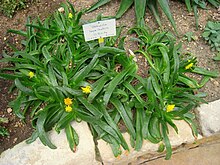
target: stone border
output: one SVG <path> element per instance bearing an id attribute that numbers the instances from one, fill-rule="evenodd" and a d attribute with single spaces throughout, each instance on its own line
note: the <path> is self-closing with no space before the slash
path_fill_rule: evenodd
<path id="1" fill-rule="evenodd" d="M 11 149 L 7 150 L 1 154 L 0 161 L 0 165 L 72 165 L 76 164 L 79 165 L 83 165 L 90 164 L 97 165 L 102 164 L 95 159 L 96 155 L 94 149 L 95 146 L 93 141 L 93 137 L 86 122 L 77 123 L 75 122 L 71 124 L 79 135 L 79 144 L 75 153 L 74 153 L 69 149 L 69 145 L 66 138 L 65 131 L 63 130 L 58 134 L 54 131 L 49 132 L 49 136 L 52 141 L 57 147 L 57 149 L 51 149 L 43 145 L 39 139 L 30 144 L 28 144 L 24 141 L 18 144 Z"/>
<path id="2" fill-rule="evenodd" d="M 98 140 L 96 147 L 92 135 L 88 126 L 86 122 L 77 123 L 73 121 L 72 125 L 78 134 L 79 136 L 79 144 L 75 153 L 74 153 L 69 149 L 68 144 L 65 133 L 63 130 L 58 134 L 54 131 L 52 131 L 48 134 L 52 141 L 58 148 L 54 150 L 44 146 L 38 138 L 35 142 L 26 145 L 25 141 L 18 144 L 11 149 L 4 151 L 0 156 L 0 164 L 4 165 L 73 165 L 77 164 L 78 165 L 100 165 L 103 163 L 104 165 L 121 164 L 139 164 L 165 155 L 165 152 L 161 153 L 157 152 L 159 144 L 154 144 L 146 140 L 143 143 L 143 145 L 140 151 L 135 151 L 130 145 L 130 137 L 128 133 L 124 133 L 123 135 L 129 146 L 131 152 L 124 151 L 120 157 L 115 158 L 110 147 L 107 143 L 102 140 Z M 175 152 L 179 152 L 183 150 L 192 148 L 200 145 L 205 144 L 213 140 L 213 138 L 202 138 L 202 136 L 198 137 L 201 139 L 195 142 L 190 126 L 184 121 L 175 121 L 179 131 L 178 135 L 170 126 L 169 131 L 169 136 L 174 153 Z M 203 104 L 198 108 L 196 110 L 198 117 L 202 130 L 202 134 L 209 136 L 220 131 L 220 123 L 219 125 L 220 117 L 220 100 L 218 100 L 207 104 Z M 97 154 L 96 153 L 95 148 L 98 149 L 102 162 L 97 161 L 96 158 Z M 214 139 L 220 140 L 220 135 L 214 135 Z M 208 129 L 208 133 L 206 132 Z"/>
<path id="3" fill-rule="evenodd" d="M 208 104 L 201 104 L 196 110 L 197 117 L 200 125 L 201 130 L 203 135 L 207 137 L 208 136 L 210 136 L 216 133 L 220 132 L 220 99 L 215 101 L 214 101 Z"/>

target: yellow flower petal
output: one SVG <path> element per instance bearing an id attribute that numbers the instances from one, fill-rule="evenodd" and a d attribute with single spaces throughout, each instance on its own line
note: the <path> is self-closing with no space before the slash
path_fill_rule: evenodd
<path id="1" fill-rule="evenodd" d="M 67 112 L 71 112 L 72 111 L 72 107 L 68 105 L 67 107 L 66 105 L 65 111 Z"/>
<path id="2" fill-rule="evenodd" d="M 167 105 L 166 111 L 169 112 L 173 111 L 175 106 L 174 104 L 169 104 L 171 105 Z"/>
<path id="3" fill-rule="evenodd" d="M 193 63 L 191 63 L 186 66 L 185 67 L 186 70 L 190 69 L 191 67 L 192 69 Z"/>
<path id="4" fill-rule="evenodd" d="M 64 101 L 65 105 L 69 105 L 68 106 L 72 104 L 72 98 L 71 100 L 68 96 L 68 98 L 65 98 Z"/>
<path id="5" fill-rule="evenodd" d="M 68 19 L 69 17 L 70 19 L 74 17 L 73 16 L 72 13 L 69 13 L 68 15 Z"/>
<path id="6" fill-rule="evenodd" d="M 99 38 L 98 41 L 99 44 L 104 43 L 104 38 Z"/>
<path id="7" fill-rule="evenodd" d="M 29 72 L 28 75 L 30 78 L 33 78 L 35 74 L 33 73 L 35 72 Z"/>
<path id="8" fill-rule="evenodd" d="M 82 92 L 87 94 L 91 93 L 91 89 L 92 90 L 90 86 L 85 86 L 87 87 L 82 87 L 81 86 Z"/>

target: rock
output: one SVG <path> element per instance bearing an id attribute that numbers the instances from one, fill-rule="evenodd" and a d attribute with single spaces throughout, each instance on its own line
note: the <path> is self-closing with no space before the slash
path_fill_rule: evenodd
<path id="1" fill-rule="evenodd" d="M 203 104 L 199 107 L 196 110 L 198 118 L 201 128 L 201 130 L 204 136 L 209 136 L 215 133 L 220 132 L 220 100 L 217 100 L 208 104 Z"/>
<path id="2" fill-rule="evenodd" d="M 1 154 L 0 161 L 0 165 L 88 165 L 86 164 L 93 165 L 101 164 L 95 160 L 95 147 L 92 136 L 87 124 L 86 122 L 76 123 L 75 122 L 71 124 L 79 135 L 79 144 L 75 153 L 72 152 L 69 147 L 64 130 L 62 130 L 59 135 L 54 131 L 49 132 L 49 136 L 52 141 L 57 147 L 57 149 L 51 149 L 43 145 L 39 139 L 30 144 L 28 144 L 24 141 L 20 143 L 13 148 L 6 151 Z"/>
<path id="3" fill-rule="evenodd" d="M 10 113 L 13 111 L 12 108 L 7 108 L 7 112 Z"/>
<path id="4" fill-rule="evenodd" d="M 14 138 L 13 143 L 17 143 L 15 142 L 19 139 L 18 138 Z"/>
<path id="5" fill-rule="evenodd" d="M 64 13 L 64 9 L 65 8 L 62 7 L 58 8 L 58 11 L 62 13 L 63 11 Z"/>

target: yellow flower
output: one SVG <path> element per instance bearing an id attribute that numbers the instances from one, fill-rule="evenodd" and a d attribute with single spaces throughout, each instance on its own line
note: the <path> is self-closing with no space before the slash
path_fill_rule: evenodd
<path id="1" fill-rule="evenodd" d="M 191 68 L 193 65 L 193 63 L 191 63 L 186 66 L 185 67 L 186 70 Z"/>
<path id="2" fill-rule="evenodd" d="M 175 106 L 174 104 L 169 104 L 171 105 L 167 105 L 166 111 L 169 112 L 173 111 Z"/>
<path id="3" fill-rule="evenodd" d="M 81 87 L 81 88 L 83 92 L 84 93 L 88 94 L 91 93 L 91 89 L 92 90 L 90 86 L 85 86 L 87 87 Z"/>
<path id="4" fill-rule="evenodd" d="M 67 112 L 71 112 L 72 111 L 72 107 L 68 105 L 68 106 L 65 107 L 65 111 Z"/>
<path id="5" fill-rule="evenodd" d="M 98 42 L 99 44 L 104 43 L 104 37 L 103 39 L 102 37 L 98 39 Z"/>
<path id="6" fill-rule="evenodd" d="M 73 17 L 72 13 L 69 13 L 68 16 L 68 18 L 72 19 Z"/>
<path id="7" fill-rule="evenodd" d="M 72 99 L 70 99 L 69 97 L 65 99 L 64 100 L 65 105 L 69 106 L 70 105 L 72 104 Z"/>
<path id="8" fill-rule="evenodd" d="M 35 74 L 33 73 L 35 72 L 30 71 L 28 74 L 29 77 L 32 78 L 33 78 Z"/>

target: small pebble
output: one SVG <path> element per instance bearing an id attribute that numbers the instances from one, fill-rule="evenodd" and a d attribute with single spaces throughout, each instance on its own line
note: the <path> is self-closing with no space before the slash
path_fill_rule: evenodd
<path id="1" fill-rule="evenodd" d="M 13 143 L 15 143 L 18 139 L 19 138 L 14 138 Z"/>
<path id="2" fill-rule="evenodd" d="M 7 108 L 7 112 L 10 113 L 12 112 L 12 108 Z"/>
<path id="3" fill-rule="evenodd" d="M 62 7 L 58 8 L 58 11 L 62 13 L 63 11 L 64 13 L 64 9 L 65 8 Z"/>
<path id="4" fill-rule="evenodd" d="M 214 85 L 218 87 L 219 87 L 219 82 L 218 81 L 214 81 Z"/>

